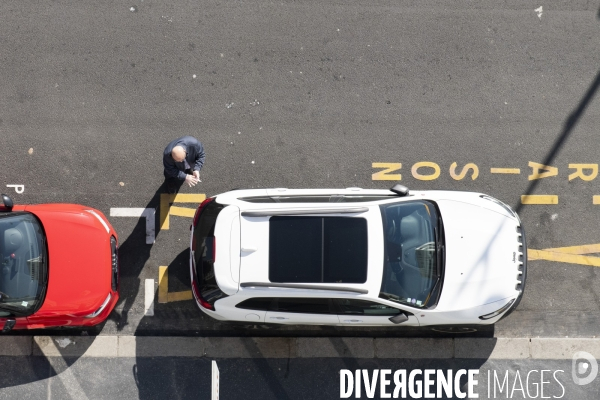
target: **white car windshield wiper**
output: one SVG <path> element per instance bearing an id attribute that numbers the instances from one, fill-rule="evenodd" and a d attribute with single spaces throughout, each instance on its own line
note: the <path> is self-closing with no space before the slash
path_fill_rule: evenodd
<path id="1" fill-rule="evenodd" d="M 384 292 L 380 292 L 379 296 L 385 299 L 400 302 L 400 297 L 396 295 Z"/>
<path id="2" fill-rule="evenodd" d="M 440 279 L 442 275 L 443 258 L 445 257 L 445 245 L 443 239 L 443 231 L 442 218 L 438 215 L 437 221 L 439 225 L 435 228 L 436 252 L 436 271 L 438 279 Z"/>

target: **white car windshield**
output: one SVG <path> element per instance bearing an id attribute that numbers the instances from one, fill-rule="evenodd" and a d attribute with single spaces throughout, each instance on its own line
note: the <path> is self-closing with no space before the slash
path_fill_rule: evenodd
<path id="1" fill-rule="evenodd" d="M 380 206 L 382 217 L 385 241 L 384 248 L 384 268 L 380 298 L 419 308 L 429 308 L 435 305 L 441 289 L 441 280 L 443 273 L 443 227 L 439 213 L 434 203 L 429 201 L 413 201 L 388 204 Z"/>

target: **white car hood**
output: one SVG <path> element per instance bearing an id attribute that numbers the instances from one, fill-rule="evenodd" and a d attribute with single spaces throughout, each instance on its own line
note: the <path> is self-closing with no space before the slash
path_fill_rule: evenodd
<path id="1" fill-rule="evenodd" d="M 446 249 L 445 276 L 441 296 L 437 305 L 438 310 L 456 310 L 470 308 L 517 296 L 519 292 L 515 289 L 519 272 L 519 235 L 517 231 L 518 221 L 514 219 L 483 207 L 453 200 L 439 200 L 438 203 L 444 224 Z"/>

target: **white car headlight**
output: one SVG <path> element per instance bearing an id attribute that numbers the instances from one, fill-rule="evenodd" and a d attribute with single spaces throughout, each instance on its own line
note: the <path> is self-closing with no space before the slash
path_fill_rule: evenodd
<path id="1" fill-rule="evenodd" d="M 506 305 L 499 309 L 491 313 L 481 316 L 479 316 L 479 319 L 483 320 L 487 320 L 495 317 L 502 314 L 509 309 L 512 304 L 514 303 L 515 299 L 510 300 Z"/>
<path id="2" fill-rule="evenodd" d="M 110 292 L 107 297 L 100 307 L 94 312 L 90 314 L 85 316 L 85 318 L 93 318 L 98 316 L 106 307 L 110 301 L 112 296 L 111 296 Z"/>
<path id="3" fill-rule="evenodd" d="M 504 209 L 508 214 L 514 216 L 516 219 L 520 221 L 520 219 L 518 215 L 510 206 L 499 200 L 493 197 L 483 194 L 479 196 L 481 197 L 480 198 L 491 201 L 492 202 L 498 205 Z"/>

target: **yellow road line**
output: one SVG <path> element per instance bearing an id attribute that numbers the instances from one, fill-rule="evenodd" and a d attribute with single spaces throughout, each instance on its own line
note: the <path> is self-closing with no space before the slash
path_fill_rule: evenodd
<path id="1" fill-rule="evenodd" d="M 161 194 L 160 199 L 160 229 L 165 230 L 169 229 L 169 211 L 171 199 L 171 195 L 167 194 Z"/>
<path id="2" fill-rule="evenodd" d="M 207 198 L 205 194 L 185 194 L 179 193 L 174 195 L 168 195 L 173 197 L 172 203 L 200 203 Z"/>
<path id="3" fill-rule="evenodd" d="M 543 260 L 561 262 L 583 265 L 593 266 L 600 267 L 600 257 L 587 256 L 551 251 L 542 250 L 538 250 L 528 249 L 528 260 Z"/>
<path id="4" fill-rule="evenodd" d="M 168 292 L 168 266 L 159 266 L 158 291 L 158 303 L 165 303 L 177 301 L 191 300 L 193 298 L 191 290 L 175 292 Z"/>
<path id="5" fill-rule="evenodd" d="M 558 195 L 521 195 L 521 203 L 525 205 L 543 205 L 558 204 Z"/>
<path id="6" fill-rule="evenodd" d="M 600 195 L 594 195 L 593 198 L 593 204 L 596 205 L 600 204 Z"/>
<path id="7" fill-rule="evenodd" d="M 171 206 L 169 211 L 169 215 L 174 216 L 179 216 L 193 218 L 195 214 L 196 209 L 194 208 L 187 208 L 181 207 Z"/>
<path id="8" fill-rule="evenodd" d="M 490 171 L 493 174 L 520 174 L 520 169 L 518 168 L 491 168 Z"/>
<path id="9" fill-rule="evenodd" d="M 587 245 L 583 245 L 566 247 L 556 248 L 552 248 L 541 250 L 543 251 L 572 254 L 579 254 L 577 255 L 596 253 L 600 253 L 600 244 L 589 244 Z"/>
<path id="10" fill-rule="evenodd" d="M 186 290 L 188 291 L 172 292 L 168 293 L 168 302 L 169 302 L 189 300 L 193 299 L 191 290 Z"/>
<path id="11" fill-rule="evenodd" d="M 170 215 L 188 217 L 192 218 L 194 215 L 195 209 L 181 207 L 171 206 L 172 203 L 200 203 L 206 199 L 206 194 L 170 194 L 162 193 L 160 197 L 160 230 L 168 230 L 170 225 L 169 217 Z"/>
<path id="12" fill-rule="evenodd" d="M 168 303 L 168 266 L 159 266 L 158 290 L 158 303 Z"/>

